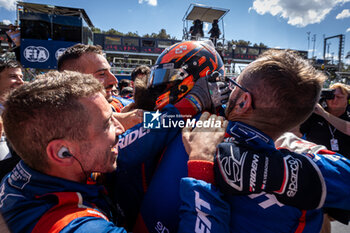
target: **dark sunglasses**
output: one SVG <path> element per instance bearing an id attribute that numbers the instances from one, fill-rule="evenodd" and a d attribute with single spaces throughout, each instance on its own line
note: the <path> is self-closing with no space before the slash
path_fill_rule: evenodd
<path id="1" fill-rule="evenodd" d="M 253 95 L 244 87 L 239 84 L 234 80 L 232 78 L 226 77 L 226 78 L 229 82 L 235 86 L 236 86 L 242 90 L 243 91 L 250 94 L 252 98 L 252 102 L 251 105 L 254 110 L 255 108 L 253 101 Z"/>

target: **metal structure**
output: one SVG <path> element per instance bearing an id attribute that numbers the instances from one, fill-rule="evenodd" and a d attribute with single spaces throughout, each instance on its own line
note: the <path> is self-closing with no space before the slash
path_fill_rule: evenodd
<path id="1" fill-rule="evenodd" d="M 89 44 L 93 44 L 93 34 L 91 29 L 93 25 L 86 13 L 84 9 L 57 6 L 24 2 L 17 2 L 17 20 L 20 24 L 20 60 L 24 68 L 47 69 L 57 69 L 57 60 L 59 56 L 66 48 L 78 43 Z"/>
<path id="2" fill-rule="evenodd" d="M 202 22 L 211 23 L 215 20 L 218 20 L 219 24 L 221 20 L 221 28 L 222 34 L 220 38 L 217 40 L 222 41 L 222 45 L 224 45 L 225 39 L 225 35 L 223 18 L 229 11 L 229 9 L 218 8 L 214 7 L 207 6 L 200 4 L 190 4 L 190 5 L 185 14 L 183 18 L 183 40 L 188 40 L 192 37 L 189 34 L 189 22 L 193 22 L 193 21 L 198 19 L 202 21 Z M 209 37 L 202 37 L 205 39 L 209 39 Z"/>
<path id="3" fill-rule="evenodd" d="M 326 64 L 326 54 L 327 40 L 339 37 L 339 42 L 338 59 L 338 70 L 339 72 L 342 71 L 342 57 L 344 53 L 345 41 L 345 35 L 341 34 L 338 35 L 324 38 L 324 45 L 323 54 L 323 58 Z"/>

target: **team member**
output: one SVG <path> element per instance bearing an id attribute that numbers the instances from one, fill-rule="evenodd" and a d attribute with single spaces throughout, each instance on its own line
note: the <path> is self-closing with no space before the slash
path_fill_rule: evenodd
<path id="1" fill-rule="evenodd" d="M 127 232 L 122 228 L 116 227 L 122 212 L 108 200 L 104 186 L 94 184 L 89 175 L 93 172 L 105 173 L 114 171 L 117 166 L 116 162 L 118 154 L 118 137 L 123 131 L 123 127 L 115 118 L 109 105 L 104 96 L 104 88 L 93 76 L 69 71 L 63 72 L 50 72 L 39 77 L 34 81 L 24 85 L 13 92 L 5 103 L 4 120 L 4 127 L 10 141 L 22 159 L 0 185 L 0 210 L 11 232 L 111 232 Z M 175 113 L 180 114 L 174 107 L 169 106 Z"/>
<path id="2" fill-rule="evenodd" d="M 226 116 L 230 121 L 226 132 L 228 137 L 225 143 L 219 144 L 215 160 L 216 182 L 219 188 L 226 195 L 222 198 L 228 201 L 231 211 L 229 218 L 228 225 L 231 232 L 320 232 L 323 218 L 321 207 L 332 207 L 350 209 L 349 187 L 348 182 L 350 176 L 349 161 L 345 158 L 330 151 L 324 150 L 317 150 L 315 154 L 297 155 L 284 149 L 276 150 L 273 142 L 281 135 L 301 122 L 310 115 L 318 99 L 324 77 L 303 59 L 289 51 L 269 51 L 249 65 L 238 78 L 236 87 L 232 90 L 226 112 Z M 316 187 L 323 195 L 319 202 L 318 209 L 307 211 L 283 204 L 278 202 L 297 195 L 295 186 L 306 179 L 301 168 L 311 169 L 314 164 L 305 162 L 311 159 L 316 163 L 323 175 L 325 184 L 321 181 Z M 197 188 L 188 192 L 187 198 L 192 200 L 183 211 L 189 213 L 195 209 L 195 197 L 200 196 L 202 204 L 199 209 L 198 216 L 215 216 L 217 212 L 227 210 L 215 206 L 211 194 L 220 199 L 220 195 L 211 192 L 212 186 L 202 184 Z M 200 144 L 205 135 L 196 134 L 187 131 L 184 135 L 184 143 L 188 152 L 197 155 L 197 159 L 208 161 L 212 161 L 213 156 L 205 152 Z M 270 159 L 280 157 L 290 171 L 273 183 L 263 178 L 280 168 Z M 246 172 L 250 174 L 248 189 L 253 189 L 261 191 L 261 193 L 244 196 L 231 195 L 236 194 L 245 186 L 240 177 Z M 211 228 L 211 222 L 200 220 L 196 225 L 193 217 L 191 230 L 198 226 L 205 228 Z M 262 192 L 269 188 L 274 187 L 274 196 Z M 304 200 L 302 195 L 298 200 L 314 202 L 313 198 Z M 185 223 L 191 224 L 184 218 L 179 226 Z M 286 198 L 279 196 L 284 193 L 288 194 Z M 251 162 L 252 166 L 245 166 Z M 259 155 L 264 153 L 266 157 Z"/>
<path id="3" fill-rule="evenodd" d="M 116 78 L 111 72 L 111 68 L 108 62 L 104 56 L 102 50 L 100 46 L 77 44 L 73 46 L 68 48 L 67 48 L 63 54 L 59 57 L 58 62 L 58 70 L 60 71 L 67 70 L 80 72 L 86 74 L 91 74 L 102 83 L 105 89 L 106 93 L 106 99 L 111 105 L 114 111 L 119 113 L 124 106 L 123 102 L 121 102 L 118 98 L 114 98 L 112 92 L 113 86 L 117 85 L 118 82 Z M 136 110 L 128 113 L 119 114 L 115 114 L 115 117 L 121 122 L 125 129 L 128 129 L 142 121 L 142 111 Z"/>
<path id="4" fill-rule="evenodd" d="M 22 66 L 19 62 L 11 60 L 0 62 L 0 129 L 1 127 L 1 115 L 4 109 L 3 105 L 5 101 L 7 94 L 12 90 L 20 86 L 24 83 L 23 80 Z M 11 171 L 14 166 L 18 163 L 19 159 L 18 155 L 12 151 L 11 146 L 7 144 L 6 138 L 1 129 L 0 130 L 0 181 L 4 175 Z"/>
<path id="5" fill-rule="evenodd" d="M 123 179 L 125 189 L 124 196 L 119 196 L 123 201 L 120 203 L 128 203 L 127 199 L 133 194 L 132 203 L 128 206 L 135 206 L 136 211 L 138 205 L 135 200 L 143 200 L 140 208 L 140 212 L 133 232 L 147 232 L 165 231 L 176 232 L 178 228 L 179 218 L 180 197 L 178 193 L 181 178 L 186 177 L 189 173 L 186 165 L 188 158 L 181 140 L 181 135 L 176 135 L 167 146 L 166 151 L 163 153 L 161 161 L 151 159 L 147 161 L 149 167 L 157 167 L 155 173 L 147 173 L 147 166 L 140 168 L 141 171 L 139 175 L 133 169 L 132 174 L 140 179 L 143 177 L 143 182 L 138 182 L 140 184 L 137 188 L 128 186 L 128 179 Z M 152 109 L 156 107 L 162 106 L 162 101 L 167 99 L 174 100 L 182 99 L 175 95 L 181 93 L 179 90 L 188 90 L 186 84 L 186 79 L 177 80 L 175 74 L 186 73 L 185 77 L 198 76 L 205 74 L 207 71 L 208 76 L 199 79 L 207 78 L 216 80 L 224 77 L 220 69 L 222 62 L 219 56 L 213 56 L 217 52 L 211 53 L 213 47 L 205 42 L 184 42 L 174 45 L 162 53 L 156 63 L 150 76 L 150 85 L 146 92 L 144 85 L 139 90 L 144 89 L 140 96 L 149 96 L 153 101 L 153 106 L 151 102 L 147 108 Z M 299 207 L 308 208 L 316 208 L 319 204 L 322 198 L 322 192 L 314 186 L 309 186 L 304 184 L 315 183 L 320 184 L 321 179 L 316 168 L 303 170 L 309 174 L 300 173 L 300 177 L 309 177 L 298 184 L 298 191 L 304 194 L 309 198 L 316 199 L 311 203 L 301 202 L 296 198 L 293 197 L 288 200 L 283 200 Z M 149 150 L 157 150 L 158 147 L 163 146 L 162 135 L 151 140 L 149 144 L 144 140 L 145 144 L 150 146 Z M 265 177 L 272 182 L 276 180 L 274 176 L 279 177 L 283 177 L 284 172 L 289 172 L 282 169 L 278 170 L 276 168 L 274 175 Z M 217 61 L 217 70 L 207 69 L 205 61 Z M 169 86 L 168 80 L 176 80 L 170 89 L 162 89 L 160 88 Z M 148 134 L 134 131 L 134 135 L 143 137 Z M 242 179 L 249 183 L 249 174 L 245 173 Z M 279 167 L 283 166 L 283 162 L 277 157 L 277 162 Z M 245 193 L 254 193 L 245 188 Z M 220 101 L 218 97 L 216 106 L 220 105 Z M 267 189 L 266 192 L 272 192 L 274 189 Z M 140 101 L 135 98 L 136 105 Z M 310 160 L 302 162 L 310 164 Z M 203 64 L 199 67 L 193 64 Z M 131 145 L 132 145 L 140 139 L 136 139 Z M 311 168 L 306 164 L 302 166 Z M 146 152 L 149 149 L 144 146 Z M 157 84 L 152 86 L 153 81 Z M 123 148 L 123 143 L 119 145 Z M 249 186 L 245 182 L 245 187 Z M 186 69 L 181 70 L 182 66 Z M 134 186 L 137 182 L 132 183 Z M 284 196 L 288 195 L 284 192 Z"/>
<path id="6" fill-rule="evenodd" d="M 23 84 L 23 77 L 22 68 L 19 62 L 11 60 L 6 61 L 0 62 L 0 116 L 3 110 L 3 102 L 4 104 L 6 94 L 11 90 Z"/>
<path id="7" fill-rule="evenodd" d="M 216 106 L 221 105 L 221 101 L 227 100 L 229 91 L 226 84 L 219 82 L 208 82 L 207 76 L 210 77 L 214 74 L 224 75 L 224 69 L 222 61 L 220 57 L 211 44 L 203 42 L 186 41 L 174 45 L 166 49 L 160 56 L 150 75 L 149 87 L 145 95 L 136 93 L 137 98 L 136 105 L 140 106 L 139 100 L 146 96 L 154 101 L 152 102 L 147 101 L 148 105 L 146 109 L 151 110 L 156 109 L 173 116 L 172 120 L 183 120 L 179 115 L 186 116 L 193 116 L 203 110 L 209 110 Z M 133 229 L 140 207 L 143 197 L 147 189 L 162 153 L 169 143 L 179 135 L 180 128 L 176 127 L 159 129 L 146 129 L 141 125 L 136 125 L 135 127 L 128 130 L 120 136 L 119 145 L 118 169 L 115 181 L 111 181 L 112 185 L 116 189 L 115 201 L 118 203 L 125 214 L 127 226 L 129 230 Z M 169 103 L 173 104 L 179 111 L 178 115 L 174 110 L 171 110 Z M 163 74 L 171 74 L 171 76 L 167 76 Z M 145 90 L 145 85 L 141 88 Z M 194 96 L 198 98 L 191 98 Z"/>

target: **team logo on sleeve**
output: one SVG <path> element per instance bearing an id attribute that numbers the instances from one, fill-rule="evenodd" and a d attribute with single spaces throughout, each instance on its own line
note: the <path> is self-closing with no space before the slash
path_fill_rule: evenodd
<path id="1" fill-rule="evenodd" d="M 227 184 L 228 184 L 235 189 L 239 191 L 243 191 L 243 178 L 242 180 L 244 169 L 244 163 L 246 158 L 247 152 L 243 152 L 241 156 L 235 156 L 235 153 L 233 148 L 232 145 L 228 145 L 230 152 L 230 156 L 225 156 L 218 151 L 218 157 L 217 155 L 218 163 L 219 167 L 223 177 L 225 180 Z M 250 181 L 250 184 L 254 183 L 254 187 L 255 185 L 255 176 L 254 179 Z M 225 146 L 226 148 L 227 150 L 227 146 Z"/>

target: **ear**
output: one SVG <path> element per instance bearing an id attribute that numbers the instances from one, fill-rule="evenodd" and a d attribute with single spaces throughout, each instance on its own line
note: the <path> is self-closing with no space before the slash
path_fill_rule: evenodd
<path id="1" fill-rule="evenodd" d="M 66 140 L 60 139 L 56 139 L 58 140 L 53 140 L 49 142 L 46 148 L 46 152 L 48 159 L 49 163 L 55 163 L 57 166 L 57 164 L 61 166 L 69 166 L 74 162 L 73 158 L 69 157 L 65 158 L 62 158 L 58 156 L 58 151 L 63 147 L 67 147 L 69 150 L 69 144 Z"/>
<path id="2" fill-rule="evenodd" d="M 247 112 L 251 109 L 252 109 L 252 99 L 251 94 L 247 92 L 243 92 L 243 94 L 238 98 L 237 103 L 237 104 L 234 109 L 236 115 L 237 114 L 243 114 Z"/>

